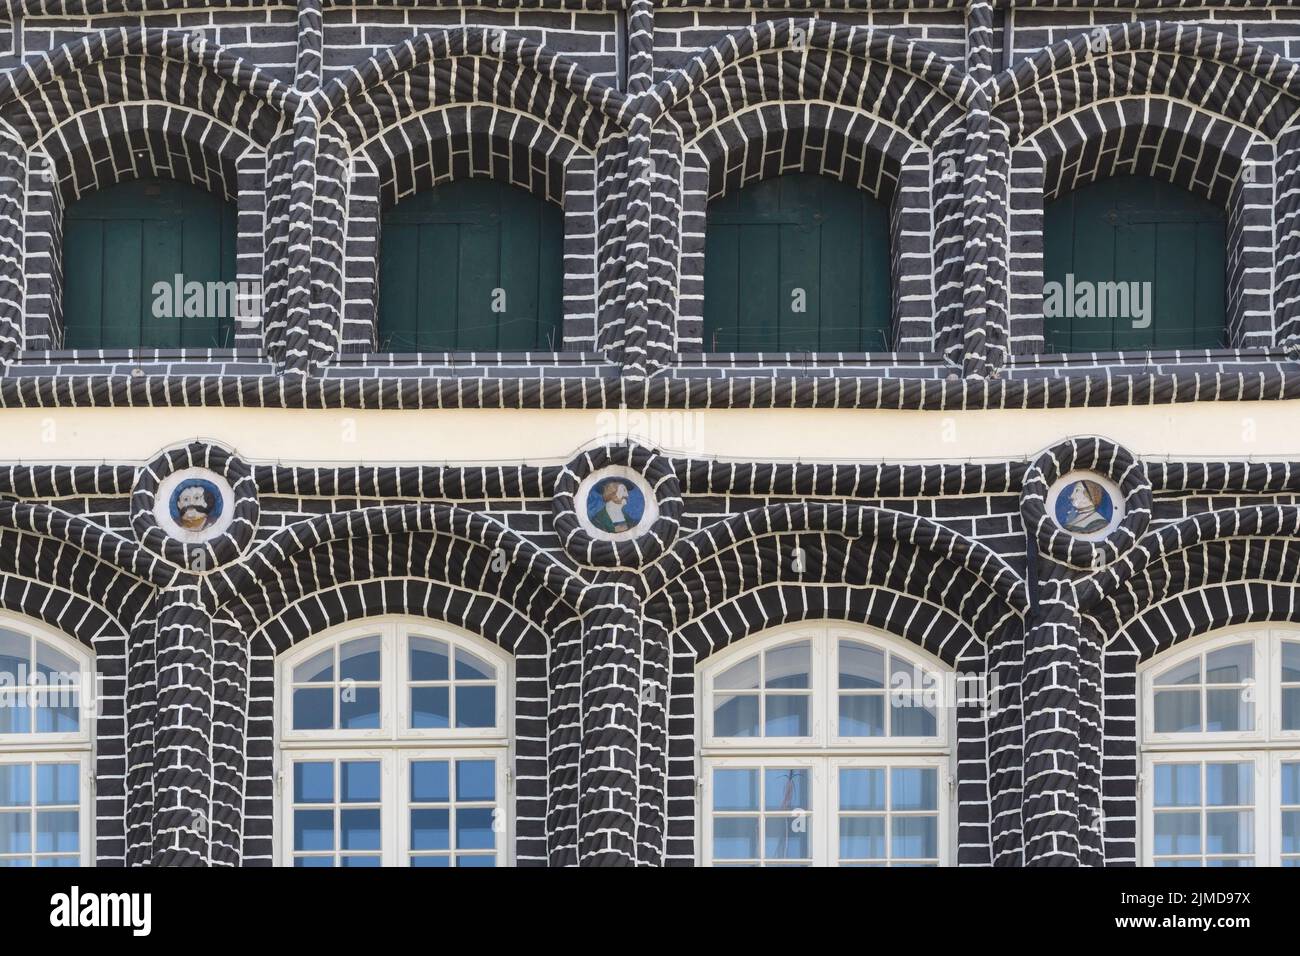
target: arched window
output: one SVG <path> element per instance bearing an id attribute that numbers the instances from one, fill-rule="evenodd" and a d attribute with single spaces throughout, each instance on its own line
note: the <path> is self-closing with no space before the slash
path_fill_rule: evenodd
<path id="1" fill-rule="evenodd" d="M 295 866 L 505 866 L 510 853 L 508 788 L 510 659 L 484 641 L 427 623 L 390 619 L 346 627 L 307 642 L 280 661 L 277 681 L 281 803 L 280 862 Z"/>
<path id="2" fill-rule="evenodd" d="M 407 198 L 386 212 L 382 219 L 378 332 L 379 348 L 387 352 L 562 350 L 563 214 L 561 208 L 514 186 L 493 180 L 465 179 L 445 183 Z"/>
<path id="3" fill-rule="evenodd" d="M 90 796 L 93 707 L 96 699 L 93 667 L 88 654 L 72 640 L 16 617 L 0 617 L 0 867 L 93 866 L 92 815 Z"/>
<path id="4" fill-rule="evenodd" d="M 951 708 L 944 706 L 943 665 L 885 636 L 854 626 L 800 624 L 746 640 L 702 664 L 699 674 L 701 862 L 708 865 L 745 866 L 830 865 L 877 866 L 936 866 L 949 861 L 949 821 Z"/>
<path id="5" fill-rule="evenodd" d="M 1224 348 L 1226 313 L 1225 295 L 1226 217 L 1222 207 L 1167 182 L 1143 176 L 1122 176 L 1100 180 L 1063 195 L 1046 205 L 1044 220 L 1044 332 L 1047 352 L 1107 351 L 1125 349 Z"/>
<path id="6" fill-rule="evenodd" d="M 736 190 L 708 204 L 706 224 L 704 279 L 704 347 L 706 351 L 744 352 L 771 351 L 875 351 L 891 349 L 892 334 L 888 211 L 884 203 L 850 184 L 817 174 L 789 173 Z"/>
<path id="7" fill-rule="evenodd" d="M 234 205 L 195 186 L 173 180 L 143 179 L 110 186 L 81 197 L 68 206 L 64 215 L 63 270 L 64 345 L 68 348 L 212 348 L 232 346 L 233 320 L 236 313 L 236 210 Z"/>
<path id="8" fill-rule="evenodd" d="M 1300 865 L 1300 630 L 1293 628 L 1232 630 L 1161 655 L 1147 664 L 1142 673 L 1143 805 L 1143 846 L 1145 863 L 1158 866 L 1207 866 Z"/>

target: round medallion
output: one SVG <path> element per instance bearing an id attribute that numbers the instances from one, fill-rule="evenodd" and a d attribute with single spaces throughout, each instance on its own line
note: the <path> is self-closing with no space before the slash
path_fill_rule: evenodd
<path id="1" fill-rule="evenodd" d="M 224 477 L 204 468 L 192 467 L 173 472 L 160 483 L 155 499 L 154 516 L 159 526 L 171 537 L 189 544 L 201 544 L 218 537 L 229 527 L 234 513 L 234 492 Z"/>
<path id="2" fill-rule="evenodd" d="M 658 517 L 658 509 L 652 489 L 641 474 L 626 466 L 611 466 L 597 470 L 589 475 L 579 484 L 575 499 L 578 523 L 593 539 L 614 542 L 631 540 L 643 535 Z"/>
<path id="3" fill-rule="evenodd" d="M 1117 527 L 1124 517 L 1124 498 L 1120 490 L 1111 480 L 1091 471 L 1078 470 L 1062 475 L 1051 487 L 1048 494 L 1047 510 L 1061 529 L 1082 541 L 1102 541 Z"/>

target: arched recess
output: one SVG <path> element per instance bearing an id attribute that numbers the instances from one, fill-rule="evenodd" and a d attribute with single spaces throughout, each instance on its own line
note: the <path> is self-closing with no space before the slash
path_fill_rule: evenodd
<path id="1" fill-rule="evenodd" d="M 936 337 L 935 315 L 942 311 L 934 286 L 936 235 L 933 205 L 937 200 L 944 209 L 958 177 L 943 178 L 932 195 L 932 171 L 939 143 L 960 121 L 971 90 L 962 74 L 920 45 L 821 20 L 782 20 L 760 24 L 729 36 L 661 85 L 667 119 L 676 128 L 682 156 L 678 349 L 684 352 L 711 351 L 711 343 L 703 340 L 704 252 L 708 203 L 750 183 L 792 172 L 829 176 L 864 190 L 889 208 L 891 304 L 888 350 L 933 351 Z M 950 230 L 960 224 L 940 216 Z"/>
<path id="2" fill-rule="evenodd" d="M 338 280 L 325 286 L 343 317 L 336 348 L 343 353 L 372 351 L 378 346 L 374 302 L 378 279 L 374 264 L 382 253 L 378 224 L 385 211 L 408 196 L 453 180 L 482 177 L 517 186 L 561 209 L 564 217 L 563 340 L 555 350 L 592 350 L 596 340 L 596 148 L 616 128 L 613 119 L 623 95 L 595 81 L 584 69 L 534 43 L 508 35 L 502 44 L 498 31 L 464 29 L 432 32 L 391 48 L 326 87 L 329 108 L 322 120 L 321 150 L 318 156 L 317 257 L 338 273 Z"/>
<path id="3" fill-rule="evenodd" d="M 957 745 L 964 755 L 957 781 L 959 862 L 974 864 L 1019 862 L 1021 745 L 1019 690 L 1024 603 L 1022 590 L 973 547 L 963 555 L 963 541 L 927 522 L 894 526 L 887 515 L 874 525 L 875 509 L 862 508 L 808 522 L 801 530 L 764 529 L 766 515 L 752 512 L 739 516 L 733 528 L 710 534 L 709 528 L 681 541 L 659 564 L 665 577 L 652 577 L 646 608 L 645 654 L 652 663 L 659 652 L 670 692 L 666 765 L 669 796 L 665 834 L 666 861 L 688 866 L 695 856 L 696 789 L 687 782 L 695 778 L 695 669 L 701 661 L 749 635 L 794 622 L 823 620 L 859 623 L 916 645 L 960 673 L 993 697 L 990 708 L 968 694 L 957 703 Z"/>
<path id="4" fill-rule="evenodd" d="M 95 772 L 97 779 L 93 805 L 96 820 L 94 858 L 99 866 L 120 866 L 149 853 L 152 798 L 150 782 L 152 711 L 146 699 L 127 699 L 127 686 L 139 686 L 142 665 L 151 664 L 151 654 L 138 648 L 136 638 L 146 639 L 145 648 L 152 649 L 152 628 L 136 633 L 149 601 L 148 589 L 137 581 L 70 545 L 5 527 L 0 534 L 0 611 L 31 618 L 92 650 L 101 702 L 95 720 Z M 87 597 L 89 593 L 102 596 L 102 604 Z"/>
<path id="5" fill-rule="evenodd" d="M 290 90 L 219 50 L 190 42 L 188 34 L 131 29 L 105 32 L 41 58 L 0 96 L 0 118 L 27 147 L 21 185 L 26 204 L 24 260 L 19 263 L 23 276 L 25 350 L 59 349 L 63 343 L 63 216 L 66 205 L 94 190 L 137 179 L 158 178 L 191 184 L 238 205 L 237 277 L 258 301 L 241 320 L 231 345 L 262 351 L 262 308 L 258 291 L 263 284 L 267 151 L 281 123 L 281 109 Z"/>
<path id="6" fill-rule="evenodd" d="M 1104 746 L 1101 763 L 1104 852 L 1106 865 L 1136 865 L 1137 785 L 1138 781 L 1137 672 L 1142 663 L 1195 637 L 1238 624 L 1300 622 L 1300 509 L 1289 506 L 1197 514 L 1150 533 L 1110 571 L 1095 575 L 1081 593 L 1081 621 L 1098 652 L 1095 666 L 1101 681 L 1100 705 Z"/>
<path id="7" fill-rule="evenodd" d="M 547 628 L 528 618 L 500 597 L 470 590 L 463 585 L 409 577 L 374 577 L 307 593 L 250 634 L 248 739 L 274 741 L 275 660 L 295 645 L 335 626 L 372 617 L 398 615 L 443 623 L 464 630 L 499 646 L 514 657 L 514 709 L 515 841 L 514 856 L 517 865 L 547 865 L 546 825 L 548 797 L 548 695 Z M 246 823 L 242 853 L 242 865 L 272 866 L 275 772 L 272 747 L 258 748 L 248 759 L 245 804 Z"/>
<path id="8" fill-rule="evenodd" d="M 1007 128 L 1017 189 L 996 200 L 1008 207 L 1013 352 L 1030 353 L 1043 351 L 1042 205 L 1068 190 L 1113 175 L 1153 176 L 1220 204 L 1227 221 L 1225 346 L 1266 347 L 1274 342 L 1274 186 L 1276 141 L 1300 106 L 1300 87 L 1286 61 L 1254 44 L 1242 42 L 1214 30 L 1148 21 L 1103 28 L 1054 44 L 995 79 L 993 121 Z"/>
<path id="9" fill-rule="evenodd" d="M 403 523 L 417 511 L 413 506 L 334 516 L 286 528 L 281 547 L 270 547 L 276 558 L 257 558 L 225 574 L 216 589 L 220 615 L 248 637 L 248 741 L 273 740 L 275 657 L 304 639 L 349 621 L 380 615 L 408 615 L 440 621 L 495 643 L 515 657 L 516 863 L 545 866 L 548 856 L 546 830 L 551 786 L 548 753 L 556 750 L 547 716 L 558 709 L 577 721 L 577 704 L 548 700 L 550 637 L 572 626 L 576 612 L 551 586 L 566 589 L 536 556 L 530 559 L 501 525 L 453 508 L 425 508 L 425 530 Z M 242 862 L 246 865 L 271 865 L 274 768 L 270 749 L 252 748 L 245 770 L 245 822 Z M 495 546 L 507 553 L 506 570 L 493 568 Z"/>

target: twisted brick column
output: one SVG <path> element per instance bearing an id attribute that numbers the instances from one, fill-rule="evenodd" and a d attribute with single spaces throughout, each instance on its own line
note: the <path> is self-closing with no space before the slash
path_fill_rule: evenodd
<path id="1" fill-rule="evenodd" d="M 616 572 L 588 591 L 583 602 L 581 708 L 582 729 L 578 773 L 578 864 L 584 866 L 632 866 L 638 862 L 636 839 L 638 818 L 641 684 L 641 636 L 640 603 L 634 575 Z"/>
<path id="2" fill-rule="evenodd" d="M 1076 866 L 1080 864 L 1078 804 L 1079 766 L 1079 615 L 1069 571 L 1054 565 L 1041 564 L 1037 600 L 1033 603 L 1027 623 L 1022 686 L 1024 737 L 1024 759 L 1022 813 L 1025 866 Z"/>
<path id="3" fill-rule="evenodd" d="M 167 588 L 159 594 L 155 654 L 157 692 L 153 738 L 152 865 L 159 866 L 203 866 L 209 864 L 212 814 L 212 765 L 213 651 L 211 619 L 203 606 L 197 583 L 183 583 Z"/>

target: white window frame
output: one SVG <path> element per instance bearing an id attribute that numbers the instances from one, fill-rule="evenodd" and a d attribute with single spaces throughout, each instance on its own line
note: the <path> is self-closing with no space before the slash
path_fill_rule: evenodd
<path id="1" fill-rule="evenodd" d="M 18 632 L 47 643 L 73 660 L 83 676 L 89 679 L 80 683 L 78 700 L 79 730 L 74 733 L 0 733 L 0 764 L 37 763 L 74 763 L 78 764 L 79 866 L 86 867 L 95 866 L 95 727 L 96 707 L 87 705 L 88 699 L 97 702 L 98 687 L 93 652 L 71 637 L 24 616 L 2 611 L 0 615 L 0 628 Z"/>
<path id="2" fill-rule="evenodd" d="M 1300 730 L 1281 730 L 1281 678 L 1282 644 L 1286 641 L 1300 644 L 1300 627 L 1251 624 L 1226 628 L 1192 640 L 1176 649 L 1156 656 L 1140 667 L 1138 710 L 1140 772 L 1138 793 L 1139 807 L 1137 834 L 1143 865 L 1154 866 L 1154 768 L 1160 763 L 1219 762 L 1253 762 L 1255 766 L 1255 839 L 1254 866 L 1278 866 L 1281 859 L 1281 817 L 1280 766 L 1285 761 L 1300 761 Z M 1255 727 L 1245 732 L 1154 733 L 1154 677 L 1213 650 L 1247 642 L 1253 642 Z M 1202 721 L 1206 717 L 1202 698 Z"/>
<path id="3" fill-rule="evenodd" d="M 275 758 L 276 806 L 272 853 L 277 865 L 293 867 L 293 762 L 313 759 L 380 760 L 382 777 L 381 810 L 381 858 L 383 867 L 409 865 L 409 767 L 412 759 L 495 759 L 497 800 L 504 822 L 498 834 L 496 857 L 498 867 L 513 863 L 515 835 L 513 769 L 514 750 L 513 661 L 505 651 L 483 639 L 456 628 L 423 619 L 399 616 L 385 616 L 364 619 L 320 632 L 276 661 Z M 357 730 L 292 730 L 292 669 L 327 648 L 368 636 L 380 636 L 380 727 Z M 406 728 L 410 714 L 409 704 L 407 636 L 432 638 L 451 645 L 449 684 L 454 688 L 455 648 L 463 648 L 496 667 L 496 726 L 489 728 Z"/>
<path id="4" fill-rule="evenodd" d="M 952 686 L 953 669 L 938 659 L 879 630 L 834 620 L 783 625 L 751 636 L 696 665 L 697 753 L 697 864 L 713 866 L 713 773 L 718 769 L 809 768 L 811 777 L 809 819 L 812 866 L 833 866 L 838 864 L 838 784 L 840 767 L 932 767 L 938 770 L 939 866 L 951 866 L 956 856 L 955 748 L 956 709 L 946 697 Z M 868 644 L 909 663 L 937 679 L 936 735 L 929 737 L 842 737 L 835 733 L 839 702 L 838 659 L 841 639 Z M 801 639 L 810 641 L 810 737 L 725 738 L 712 736 L 715 677 L 746 658 Z M 891 675 L 886 675 L 886 696 Z"/>

